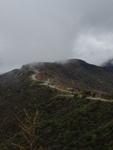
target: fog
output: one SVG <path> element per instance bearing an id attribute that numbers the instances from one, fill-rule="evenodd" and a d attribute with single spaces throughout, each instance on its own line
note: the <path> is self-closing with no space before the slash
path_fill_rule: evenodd
<path id="1" fill-rule="evenodd" d="M 47 61 L 51 61 L 62 60 L 72 58 L 77 58 L 84 59 L 85 61 L 99 65 L 105 61 L 113 57 L 113 41 L 112 43 L 113 35 L 113 1 L 111 0 L 63 0 L 9 0 L 1 0 L 0 3 L 0 72 L 4 72 L 30 62 Z"/>

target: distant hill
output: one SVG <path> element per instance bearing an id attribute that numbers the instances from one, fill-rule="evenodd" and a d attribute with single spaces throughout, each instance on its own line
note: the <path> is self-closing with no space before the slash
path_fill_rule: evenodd
<path id="1" fill-rule="evenodd" d="M 80 91 L 89 90 L 93 91 L 109 93 L 113 91 L 113 75 L 112 71 L 108 71 L 105 67 L 101 67 L 89 64 L 81 60 L 72 59 L 65 62 L 58 62 L 50 63 L 46 62 L 42 63 L 37 63 L 25 65 L 20 69 L 17 69 L 7 73 L 0 75 L 0 150 L 16 150 L 20 149 L 25 150 L 102 150 L 113 149 L 113 100 L 105 101 L 95 100 L 88 98 L 80 93 Z M 71 87 L 74 91 L 73 92 L 73 96 L 69 93 L 63 92 L 63 90 L 57 90 L 60 89 L 64 89 L 69 90 Z M 50 82 L 50 85 L 45 85 L 45 81 Z M 36 77 L 34 81 L 32 77 Z M 56 86 L 56 88 L 52 87 Z"/>
<path id="2" fill-rule="evenodd" d="M 73 88 L 74 91 L 85 90 L 85 89 L 95 91 L 105 92 L 109 92 L 112 93 L 113 91 L 113 73 L 111 68 L 111 70 L 104 66 L 102 67 L 86 63 L 87 62 L 80 60 L 76 59 L 72 59 L 70 60 L 65 61 L 67 62 L 63 62 L 47 63 L 49 62 L 42 63 L 38 63 L 26 65 L 22 67 L 21 71 L 24 70 L 35 71 L 35 72 L 39 71 L 44 73 L 42 74 L 45 74 L 46 78 L 50 79 L 53 84 L 56 84 L 62 86 L 60 87 L 69 88 Z"/>

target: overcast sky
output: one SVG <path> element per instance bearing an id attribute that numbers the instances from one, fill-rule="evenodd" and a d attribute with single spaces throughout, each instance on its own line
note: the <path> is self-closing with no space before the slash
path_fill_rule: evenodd
<path id="1" fill-rule="evenodd" d="M 108 59 L 113 57 L 113 0 L 0 0 L 0 72 L 6 71 L 26 63 L 40 61 L 51 61 L 72 58 L 78 58 L 83 59 L 91 63 L 100 64 Z"/>

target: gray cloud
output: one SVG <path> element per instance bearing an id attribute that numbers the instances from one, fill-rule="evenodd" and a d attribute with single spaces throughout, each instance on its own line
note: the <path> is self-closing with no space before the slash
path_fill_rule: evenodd
<path id="1" fill-rule="evenodd" d="M 0 52 L 1 60 L 3 64 L 0 70 L 2 71 L 19 66 L 26 63 L 37 61 L 51 61 L 55 60 L 71 58 L 72 57 L 84 59 L 89 62 L 99 64 L 113 56 L 113 47 L 112 43 L 113 35 L 113 1 L 111 0 L 64 0 L 9 0 L 1 0 L 0 3 Z"/>

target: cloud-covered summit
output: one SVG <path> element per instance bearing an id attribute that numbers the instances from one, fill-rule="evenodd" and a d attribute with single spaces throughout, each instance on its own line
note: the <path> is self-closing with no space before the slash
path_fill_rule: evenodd
<path id="1" fill-rule="evenodd" d="M 37 61 L 52 61 L 61 59 L 74 58 L 80 58 L 92 63 L 99 64 L 108 59 L 113 57 L 113 46 L 112 42 L 113 36 L 113 1 L 109 0 L 62 0 L 9 0 L 1 0 L 0 3 L 0 57 L 2 64 L 3 62 L 2 68 L 8 68 L 13 67 L 27 63 Z"/>

